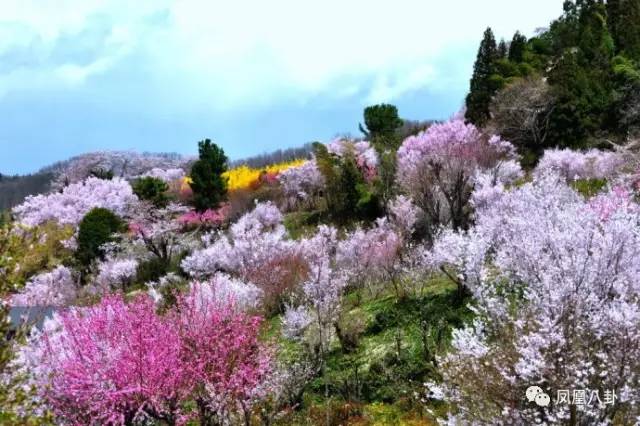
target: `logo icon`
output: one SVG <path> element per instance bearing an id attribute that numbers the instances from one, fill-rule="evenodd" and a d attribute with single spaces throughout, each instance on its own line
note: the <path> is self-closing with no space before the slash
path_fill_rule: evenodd
<path id="1" fill-rule="evenodd" d="M 527 388 L 526 393 L 527 400 L 530 402 L 535 402 L 538 406 L 542 407 L 546 407 L 550 405 L 551 400 L 549 395 L 543 391 L 540 387 L 536 386 L 531 386 Z"/>

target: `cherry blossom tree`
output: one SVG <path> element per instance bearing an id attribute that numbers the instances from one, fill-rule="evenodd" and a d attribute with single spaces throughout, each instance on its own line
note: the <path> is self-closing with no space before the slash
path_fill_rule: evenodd
<path id="1" fill-rule="evenodd" d="M 66 306 L 75 301 L 78 295 L 78 291 L 77 280 L 71 270 L 64 266 L 59 266 L 49 272 L 45 272 L 38 275 L 29 280 L 23 289 L 19 293 L 12 296 L 11 303 L 14 306 Z"/>
<path id="2" fill-rule="evenodd" d="M 465 286 L 473 297 L 476 321 L 453 335 L 452 352 L 439 360 L 443 382 L 439 389 L 452 408 L 448 423 L 521 424 L 592 424 L 633 423 L 640 415 L 637 404 L 640 379 L 640 280 L 640 234 L 638 228 L 640 217 L 637 206 L 624 191 L 615 191 L 599 197 L 597 201 L 586 201 L 566 185 L 564 179 L 552 174 L 545 174 L 522 187 L 502 193 L 477 211 L 476 226 L 465 233 L 445 232 L 425 258 L 432 267 L 444 266 L 453 278 Z M 617 396 L 616 403 L 573 405 L 558 403 L 540 407 L 524 398 L 526 388 L 536 385 L 555 398 L 560 390 L 584 390 Z"/>
<path id="3" fill-rule="evenodd" d="M 450 226 L 456 229 L 464 229 L 469 226 L 471 210 L 469 202 L 473 189 L 473 178 L 478 170 L 494 167 L 501 161 L 515 157 L 515 150 L 512 145 L 495 136 L 487 137 L 474 126 L 457 118 L 447 122 L 435 125 L 415 136 L 411 136 L 404 141 L 397 154 L 397 182 L 401 189 L 408 194 L 425 213 L 427 237 L 431 238 L 439 226 Z"/>
<path id="4" fill-rule="evenodd" d="M 108 291 L 114 289 L 126 290 L 127 286 L 135 276 L 139 263 L 136 259 L 119 259 L 111 258 L 101 262 L 98 266 L 98 272 L 95 280 L 96 282 L 96 286 L 104 291 Z"/>
<path id="5" fill-rule="evenodd" d="M 293 210 L 300 207 L 307 208 L 313 208 L 317 205 L 319 197 L 325 188 L 325 183 L 324 178 L 318 168 L 315 160 L 309 160 L 299 166 L 289 168 L 278 175 L 278 181 L 280 182 L 285 198 L 285 205 L 282 207 L 288 210 Z"/>
<path id="6" fill-rule="evenodd" d="M 18 222 L 28 226 L 36 226 L 48 221 L 53 220 L 61 224 L 67 224 L 76 226 L 89 211 L 95 208 L 104 208 L 110 210 L 120 216 L 126 216 L 130 209 L 138 200 L 128 182 L 122 179 L 104 180 L 93 177 L 90 177 L 84 181 L 67 186 L 61 192 L 27 197 L 24 203 L 14 208 L 13 212 L 16 216 Z"/>
<path id="7" fill-rule="evenodd" d="M 158 209 L 147 203 L 141 203 L 132 216 L 129 225 L 130 241 L 133 246 L 127 248 L 135 253 L 136 249 L 142 249 L 142 257 L 151 256 L 168 265 L 180 254 L 196 245 L 195 233 L 183 233 L 183 224 L 179 221 L 179 217 L 187 212 L 188 208 L 171 202 L 167 207 Z"/>
<path id="8" fill-rule="evenodd" d="M 213 236 L 213 242 L 202 250 L 197 250 L 183 260 L 182 268 L 192 276 L 201 279 L 211 276 L 220 271 L 230 274 L 246 282 L 251 282 L 263 290 L 267 299 L 265 303 L 269 309 L 281 310 L 287 293 L 304 280 L 308 269 L 299 251 L 296 243 L 286 238 L 287 234 L 282 222 L 282 215 L 275 205 L 269 202 L 257 205 L 254 210 L 246 214 L 230 227 L 228 235 L 219 234 Z"/>
<path id="9" fill-rule="evenodd" d="M 625 161 L 623 156 L 620 153 L 595 150 L 595 149 L 584 152 L 575 151 L 568 149 L 551 149 L 545 151 L 535 171 L 538 176 L 552 171 L 562 175 L 566 180 L 589 179 L 611 179 L 616 177 L 620 172 Z"/>

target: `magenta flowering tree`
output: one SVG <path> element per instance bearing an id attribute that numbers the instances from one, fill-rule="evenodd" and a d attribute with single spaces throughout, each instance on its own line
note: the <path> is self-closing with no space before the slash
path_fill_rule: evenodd
<path id="1" fill-rule="evenodd" d="M 547 174 L 517 189 L 504 192 L 478 210 L 476 226 L 465 233 L 444 232 L 426 258 L 431 267 L 446 267 L 452 278 L 469 289 L 478 316 L 474 323 L 454 333 L 451 353 L 439 359 L 443 381 L 440 391 L 452 408 L 449 423 L 567 424 L 592 424 L 633 423 L 640 413 L 637 404 L 640 381 L 640 265 L 640 235 L 637 230 L 640 217 L 637 207 L 625 191 L 611 192 L 587 202 L 555 174 Z M 579 405 L 555 403 L 542 408 L 524 398 L 526 388 L 534 385 L 540 387 L 555 400 L 561 390 L 585 390 L 590 397 L 596 391 L 602 401 L 615 392 L 616 402 Z"/>
<path id="2" fill-rule="evenodd" d="M 272 357 L 270 348 L 259 340 L 260 317 L 247 315 L 239 311 L 231 298 L 227 303 L 210 296 L 209 289 L 201 285 L 195 285 L 190 293 L 179 301 L 177 310 L 173 321 L 178 324 L 182 348 L 182 357 L 183 373 L 189 385 L 189 390 L 196 404 L 201 424 L 249 424 L 253 403 L 265 395 L 270 389 L 260 386 L 270 377 Z M 256 389 L 263 389 L 264 395 L 256 395 Z"/>
<path id="3" fill-rule="evenodd" d="M 178 222 L 182 224 L 186 227 L 195 228 L 193 227 L 216 228 L 221 226 L 228 221 L 230 209 L 229 204 L 224 204 L 215 210 L 209 209 L 201 213 L 193 210 L 183 214 L 177 218 Z"/>
<path id="4" fill-rule="evenodd" d="M 41 399 L 54 413 L 59 422 L 73 424 L 105 424 L 124 425 L 156 421 L 168 424 L 183 424 L 196 418 L 201 424 L 237 424 L 249 418 L 253 406 L 270 392 L 268 379 L 271 371 L 271 349 L 259 340 L 261 318 L 244 313 L 234 299 L 238 285 L 233 282 L 223 289 L 218 278 L 215 293 L 209 285 L 194 284 L 187 294 L 179 298 L 177 307 L 164 315 L 159 315 L 151 298 L 141 294 L 128 304 L 121 295 L 106 295 L 97 305 L 86 308 L 72 308 L 47 321 L 43 332 L 36 332 L 30 340 L 30 344 L 21 351 L 17 365 L 32 378 L 32 383 L 38 386 Z M 195 411 L 188 408 L 194 401 L 197 407 Z"/>
<path id="5" fill-rule="evenodd" d="M 471 213 L 469 202 L 473 189 L 473 178 L 477 171 L 494 167 L 501 161 L 513 158 L 515 154 L 514 146 L 495 136 L 488 137 L 479 131 L 476 127 L 461 120 L 453 120 L 435 125 L 415 136 L 411 136 L 404 141 L 397 154 L 397 182 L 400 188 L 413 199 L 416 204 L 424 211 L 427 222 L 427 237 L 431 237 L 439 226 L 450 226 L 456 229 L 464 229 L 468 227 Z"/>
<path id="6" fill-rule="evenodd" d="M 179 404 L 185 397 L 185 380 L 184 371 L 181 367 L 181 341 L 176 325 L 167 319 L 157 316 L 151 300 L 141 296 L 128 305 L 121 296 L 105 296 L 97 306 L 72 309 L 60 315 L 59 329 L 44 334 L 41 339 L 40 368 L 46 382 L 43 391 L 45 400 L 61 421 L 73 424 L 128 424 L 150 418 L 175 424 L 181 416 Z"/>
<path id="7" fill-rule="evenodd" d="M 120 216 L 126 216 L 130 209 L 138 200 L 128 182 L 122 179 L 104 180 L 93 177 L 90 177 L 84 181 L 66 186 L 61 192 L 27 197 L 24 203 L 14 208 L 13 211 L 20 223 L 29 226 L 36 226 L 48 221 L 53 220 L 61 224 L 68 224 L 76 226 L 89 211 L 95 208 L 104 208 L 110 210 Z"/>

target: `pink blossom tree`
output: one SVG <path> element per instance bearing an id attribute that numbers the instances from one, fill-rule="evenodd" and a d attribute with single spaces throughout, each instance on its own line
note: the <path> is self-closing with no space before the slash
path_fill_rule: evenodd
<path id="1" fill-rule="evenodd" d="M 501 161 L 515 157 L 515 150 L 513 146 L 497 137 L 488 137 L 479 131 L 476 127 L 461 120 L 454 119 L 445 123 L 433 125 L 423 132 L 415 136 L 411 136 L 404 141 L 397 154 L 397 182 L 401 189 L 412 198 L 417 205 L 424 211 L 427 222 L 427 237 L 431 237 L 439 226 L 450 226 L 456 229 L 464 229 L 469 226 L 471 209 L 469 203 L 473 188 L 473 177 L 478 170 L 494 167 Z"/>
<path id="2" fill-rule="evenodd" d="M 181 299 L 179 303 L 178 313 L 174 320 L 178 325 L 182 348 L 182 358 L 183 372 L 190 386 L 189 390 L 196 403 L 200 420 L 202 425 L 225 424 L 250 424 L 252 403 L 256 398 L 255 390 L 268 379 L 271 368 L 271 350 L 258 339 L 261 321 L 260 317 L 243 314 L 236 309 L 232 298 L 225 303 L 201 293 L 208 290 L 204 287 L 196 285 L 189 294 Z"/>

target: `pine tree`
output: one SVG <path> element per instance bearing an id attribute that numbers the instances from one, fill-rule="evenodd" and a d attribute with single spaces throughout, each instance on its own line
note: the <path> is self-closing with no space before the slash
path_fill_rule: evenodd
<path id="1" fill-rule="evenodd" d="M 518 63 L 523 62 L 524 58 L 524 53 L 526 48 L 527 38 L 518 31 L 514 35 L 510 45 L 508 59 L 513 62 Z"/>
<path id="2" fill-rule="evenodd" d="M 489 109 L 491 100 L 497 89 L 496 84 L 493 78 L 496 71 L 495 65 L 498 55 L 495 37 L 490 27 L 486 30 L 478 52 L 470 85 L 470 91 L 466 99 L 466 119 L 470 122 L 478 126 L 483 126 L 490 119 L 490 113 Z"/>
<path id="3" fill-rule="evenodd" d="M 191 186 L 194 196 L 194 205 L 197 211 L 203 211 L 216 208 L 226 197 L 228 183 L 226 178 L 222 176 L 227 170 L 227 158 L 223 150 L 209 139 L 206 139 L 199 142 L 199 160 L 194 163 L 191 172 L 191 177 L 192 181 Z"/>
<path id="4" fill-rule="evenodd" d="M 360 124 L 360 130 L 371 140 L 382 138 L 387 139 L 393 138 L 395 131 L 404 123 L 399 117 L 397 107 L 389 104 L 379 104 L 366 107 L 364 111 L 364 118 L 366 129 L 364 129 Z"/>

